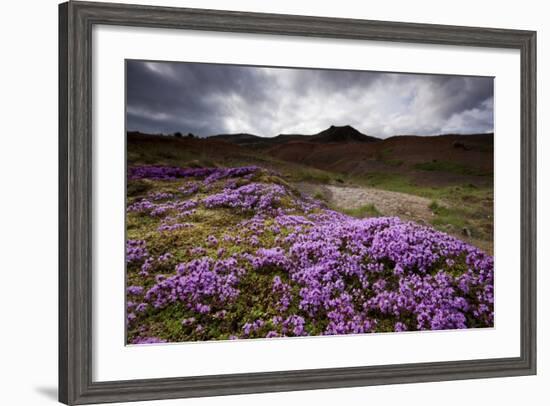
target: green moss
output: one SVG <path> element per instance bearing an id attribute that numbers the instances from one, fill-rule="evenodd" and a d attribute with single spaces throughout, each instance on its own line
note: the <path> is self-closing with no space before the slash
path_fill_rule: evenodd
<path id="1" fill-rule="evenodd" d="M 393 153 L 393 149 L 391 148 L 386 148 L 386 149 L 379 151 L 375 153 L 375 160 L 376 160 L 385 164 L 392 167 L 398 167 L 402 165 L 403 165 L 404 161 L 399 159 L 392 158 L 391 155 Z"/>
<path id="2" fill-rule="evenodd" d="M 450 225 L 456 228 L 461 228 L 466 226 L 467 222 L 465 216 L 465 211 L 454 207 L 452 208 L 443 206 L 434 201 L 433 200 L 429 206 L 430 210 L 434 213 L 435 217 L 432 221 L 432 225 Z"/>
<path id="3" fill-rule="evenodd" d="M 288 173 L 288 175 L 292 181 L 299 182 L 307 182 L 324 184 L 328 184 L 332 181 L 334 177 L 331 173 L 313 168 L 305 167 L 303 168 L 299 168 Z"/>
<path id="4" fill-rule="evenodd" d="M 313 197 L 318 200 L 326 201 L 326 198 L 323 192 L 319 191 L 317 191 L 314 195 Z"/>
<path id="5" fill-rule="evenodd" d="M 431 171 L 453 173 L 464 175 L 487 176 L 492 175 L 492 172 L 483 171 L 479 169 L 468 166 L 454 162 L 449 161 L 445 161 L 433 160 L 433 161 L 418 163 L 413 166 L 415 169 L 427 171 Z"/>
<path id="6" fill-rule="evenodd" d="M 133 180 L 128 182 L 127 187 L 127 198 L 131 198 L 137 196 L 141 196 L 147 194 L 154 186 L 151 181 L 144 179 L 139 180 Z"/>
<path id="7" fill-rule="evenodd" d="M 345 213 L 351 216 L 359 218 L 370 217 L 376 217 L 381 215 L 381 214 L 374 204 L 368 204 L 352 209 L 347 209 L 341 210 Z"/>

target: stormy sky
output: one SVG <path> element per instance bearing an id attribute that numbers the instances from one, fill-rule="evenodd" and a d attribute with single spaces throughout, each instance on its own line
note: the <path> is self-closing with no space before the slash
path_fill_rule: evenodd
<path id="1" fill-rule="evenodd" d="M 473 133 L 493 131 L 493 78 L 483 77 L 403 74 L 357 71 L 270 68 L 229 65 L 165 62 L 127 61 L 127 130 L 151 133 L 193 133 L 199 136 L 229 133 L 249 133 L 270 138 L 281 133 L 314 134 L 334 125 L 351 125 L 365 134 L 382 138 L 402 134 L 431 135 L 447 133 Z"/>

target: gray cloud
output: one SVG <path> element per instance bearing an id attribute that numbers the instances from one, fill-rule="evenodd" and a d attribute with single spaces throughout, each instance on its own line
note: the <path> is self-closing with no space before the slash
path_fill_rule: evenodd
<path id="1" fill-rule="evenodd" d="M 367 134 L 384 138 L 399 134 L 434 135 L 444 133 L 468 133 L 493 131 L 493 79 L 485 77 L 403 74 L 372 72 L 302 69 L 269 68 L 229 65 L 163 62 L 127 61 L 127 129 L 155 133 L 191 132 L 201 136 L 224 133 L 246 132 L 269 137 L 282 133 L 316 133 L 332 125 L 350 125 Z"/>

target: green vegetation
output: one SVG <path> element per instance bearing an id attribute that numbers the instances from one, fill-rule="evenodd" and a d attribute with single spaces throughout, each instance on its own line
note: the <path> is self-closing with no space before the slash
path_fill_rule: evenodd
<path id="1" fill-rule="evenodd" d="M 319 191 L 315 193 L 313 197 L 318 200 L 325 201 L 326 201 L 326 196 L 320 191 Z"/>
<path id="2" fill-rule="evenodd" d="M 327 184 L 334 180 L 336 176 L 329 172 L 313 168 L 305 167 L 293 169 L 288 168 L 285 172 L 289 176 L 291 181 L 302 182 L 309 182 L 316 183 Z"/>
<path id="3" fill-rule="evenodd" d="M 407 176 L 395 173 L 372 172 L 364 176 L 355 176 L 352 178 L 354 183 L 361 185 L 393 191 L 416 194 L 415 191 L 417 188 Z"/>
<path id="4" fill-rule="evenodd" d="M 434 161 L 418 163 L 413 166 L 415 169 L 427 171 L 432 171 L 452 173 L 464 175 L 484 176 L 488 176 L 492 175 L 492 173 L 468 166 L 453 162 L 446 161 L 432 160 Z"/>
<path id="5" fill-rule="evenodd" d="M 396 167 L 403 165 L 404 161 L 400 159 L 395 159 L 390 157 L 393 151 L 391 148 L 387 148 L 381 151 L 380 151 L 375 154 L 375 158 L 376 160 L 385 164 L 389 166 Z"/>
<path id="6" fill-rule="evenodd" d="M 360 218 L 369 217 L 376 217 L 381 215 L 381 214 L 374 204 L 368 204 L 352 209 L 346 209 L 342 210 L 344 213 L 354 217 Z"/>
<path id="7" fill-rule="evenodd" d="M 493 230 L 492 198 L 483 199 L 474 194 L 470 195 L 463 194 L 458 200 L 447 200 L 445 205 L 437 201 L 433 201 L 429 206 L 434 216 L 430 223 L 437 229 L 466 238 L 472 239 L 476 244 L 489 252 L 492 252 Z"/>
<path id="8" fill-rule="evenodd" d="M 443 186 L 427 186 L 419 185 L 409 176 L 397 173 L 389 173 L 373 172 L 361 177 L 355 176 L 349 177 L 348 183 L 415 195 L 435 200 L 440 199 L 447 199 L 459 201 L 478 200 L 492 197 L 492 188 L 488 187 L 479 187 L 470 183 L 465 185 Z"/>
<path id="9" fill-rule="evenodd" d="M 454 227 L 458 229 L 461 229 L 466 226 L 467 220 L 465 215 L 468 210 L 461 210 L 455 207 L 451 208 L 440 205 L 437 201 L 433 201 L 429 206 L 435 216 L 436 217 L 432 220 L 432 224 L 438 226 L 444 226 L 449 225 Z"/>

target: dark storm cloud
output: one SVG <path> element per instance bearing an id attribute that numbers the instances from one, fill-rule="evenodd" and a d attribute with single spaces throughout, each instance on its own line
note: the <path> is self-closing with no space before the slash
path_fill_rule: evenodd
<path id="1" fill-rule="evenodd" d="M 223 95 L 228 98 L 235 94 L 245 98 L 253 103 L 262 101 L 262 89 L 260 81 L 256 80 L 256 73 L 252 71 L 244 71 L 238 67 L 215 65 L 135 62 L 130 60 L 127 64 L 127 110 L 128 128 L 151 132 L 191 131 L 201 134 L 210 134 L 216 129 L 224 129 L 222 110 L 227 110 L 221 100 L 217 100 L 217 96 Z"/>
<path id="2" fill-rule="evenodd" d="M 430 135 L 453 132 L 458 133 L 489 132 L 493 130 L 493 78 L 433 75 L 395 74 L 372 72 L 247 67 L 230 65 L 127 61 L 127 129 L 155 133 L 191 132 L 203 136 L 224 133 L 247 132 L 268 137 L 283 133 L 296 133 L 311 134 L 322 130 L 331 125 L 351 125 L 365 133 L 383 138 L 398 134 Z"/>

